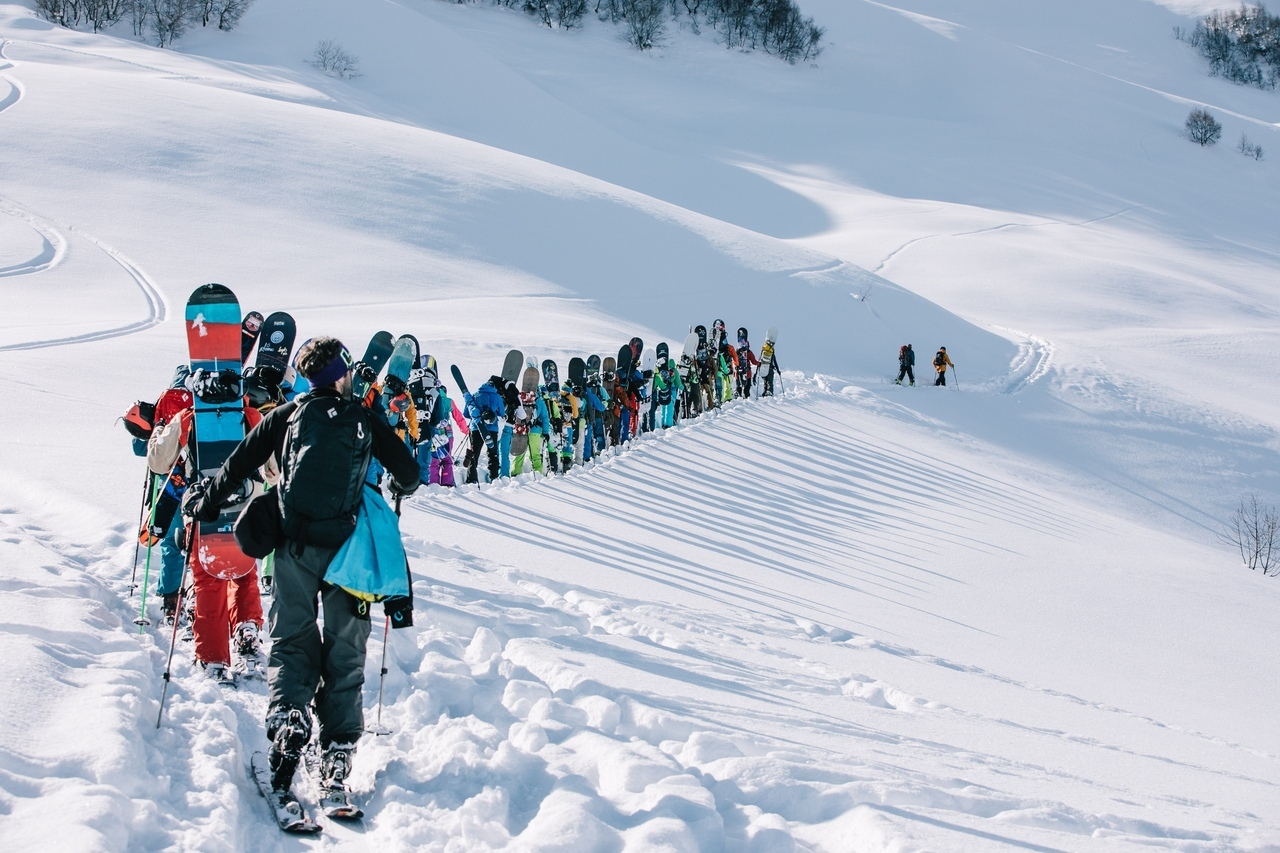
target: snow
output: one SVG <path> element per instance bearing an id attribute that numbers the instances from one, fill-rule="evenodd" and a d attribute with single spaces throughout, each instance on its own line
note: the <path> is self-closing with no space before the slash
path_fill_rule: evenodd
<path id="1" fill-rule="evenodd" d="M 801 7 L 828 31 L 820 60 L 795 67 L 674 28 L 659 51 L 640 55 L 590 15 L 582 31 L 548 33 L 529 17 L 482 3 L 258 0 L 234 33 L 193 32 L 172 50 L 49 26 L 23 5 L 0 4 L 0 431 L 0 841 L 11 850 L 289 849 L 703 851 L 1280 849 L 1275 621 L 1280 585 L 1244 569 L 1218 532 L 1242 494 L 1279 502 L 1277 319 L 1276 165 L 1234 152 L 1240 133 L 1277 152 L 1278 96 L 1216 80 L 1172 29 L 1221 4 L 1140 0 L 977 0 L 806 0 Z M 169 636 L 133 625 L 139 602 L 129 591 L 140 464 L 115 420 L 134 399 L 154 397 L 186 352 L 178 314 L 190 291 L 207 280 L 230 285 L 246 310 L 290 310 L 304 336 L 332 331 L 357 348 L 378 328 L 414 333 L 440 361 L 481 377 L 513 346 L 542 359 L 611 352 L 632 335 L 679 344 L 693 322 L 778 328 L 786 395 L 732 405 L 565 476 L 418 493 L 401 522 L 415 576 L 415 627 L 390 634 L 381 721 L 392 733 L 362 740 L 353 781 L 369 815 L 363 831 L 331 825 L 313 840 L 282 839 L 247 774 L 250 753 L 264 747 L 262 685 L 227 692 L 199 678 L 180 643 L 162 726 L 155 728 Z M 948 389 L 893 386 L 897 346 L 910 340 L 924 381 L 934 348 L 945 343 L 959 372 Z M 335 81 L 305 63 L 318 40 L 335 39 L 360 59 L 363 77 Z M 1202 104 L 1225 124 L 1223 143 L 1205 150 L 1179 136 L 1187 111 Z M 370 723 L 376 714 L 383 633 L 375 619 L 364 693 Z"/>

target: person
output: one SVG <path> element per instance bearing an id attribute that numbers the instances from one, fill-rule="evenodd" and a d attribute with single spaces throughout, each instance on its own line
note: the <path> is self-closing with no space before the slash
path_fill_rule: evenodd
<path id="1" fill-rule="evenodd" d="M 937 378 L 935 382 L 935 386 L 946 386 L 946 370 L 947 366 L 956 367 L 950 358 L 944 345 L 938 351 L 934 358 L 933 363 L 937 372 Z"/>
<path id="2" fill-rule="evenodd" d="M 762 348 L 761 359 L 761 368 L 757 373 L 758 377 L 763 375 L 762 387 L 760 397 L 774 396 L 774 379 L 779 375 L 780 367 L 776 359 L 776 347 L 767 339 Z"/>
<path id="3" fill-rule="evenodd" d="M 512 476 L 518 476 L 523 473 L 526 456 L 529 458 L 533 471 L 539 473 L 543 473 L 543 443 L 551 428 L 549 411 L 545 403 L 545 387 L 540 387 L 540 391 L 528 392 L 520 392 L 521 406 L 525 413 L 526 418 L 517 425 L 517 432 L 523 427 L 525 443 L 518 454 L 514 452 L 517 445 L 513 442 L 513 457 L 511 465 Z"/>
<path id="4" fill-rule="evenodd" d="M 185 512 L 196 520 L 216 518 L 220 506 L 256 469 L 275 457 L 282 473 L 278 495 L 283 536 L 276 549 L 275 592 L 270 610 L 269 704 L 266 723 L 273 787 L 288 791 L 302 751 L 311 738 L 313 702 L 319 724 L 322 787 L 344 791 L 357 741 L 363 732 L 362 693 L 366 647 L 370 631 L 367 605 L 342 587 L 324 584 L 324 576 L 337 551 L 353 530 L 371 456 L 378 459 L 388 475 L 387 484 L 395 497 L 411 494 L 419 486 L 419 466 L 402 438 L 381 418 L 351 398 L 353 362 L 348 351 L 335 337 L 321 336 L 302 344 L 295 360 L 299 373 L 310 382 L 310 391 L 272 410 L 236 447 L 213 479 L 189 487 Z M 323 613 L 323 632 L 316 623 Z"/>
<path id="5" fill-rule="evenodd" d="M 445 415 L 436 422 L 430 443 L 431 457 L 428 470 L 428 483 L 449 487 L 455 487 L 453 456 L 453 430 L 450 418 L 465 438 L 468 429 L 467 422 L 455 403 L 449 398 L 447 386 L 439 385 L 435 406 L 437 412 L 443 411 Z"/>
<path id="6" fill-rule="evenodd" d="M 915 356 L 911 343 L 900 347 L 899 358 L 900 371 L 895 383 L 901 386 L 904 376 L 908 378 L 910 386 L 914 386 L 915 383 L 913 370 L 915 362 Z"/>
<path id="7" fill-rule="evenodd" d="M 750 399 L 753 379 L 753 367 L 758 368 L 761 363 L 752 350 L 744 329 L 740 329 L 737 344 L 737 383 L 735 389 L 735 396 Z"/>
<path id="8" fill-rule="evenodd" d="M 718 367 L 719 403 L 731 401 L 733 394 L 733 377 L 738 368 L 736 349 L 726 339 L 722 338 L 719 349 Z"/>
<path id="9" fill-rule="evenodd" d="M 684 394 L 685 388 L 680 373 L 673 365 L 669 357 L 663 357 L 658 363 L 654 383 L 654 401 L 658 408 L 657 423 L 663 429 L 671 428 L 678 422 L 680 401 Z"/>
<path id="10" fill-rule="evenodd" d="M 257 566 L 254 560 L 244 557 L 240 564 L 211 570 L 201 559 L 189 560 L 194 606 L 191 626 L 196 661 L 209 677 L 222 684 L 231 684 L 232 642 L 234 637 L 237 668 L 247 674 L 261 672 L 261 651 L 259 637 L 263 616 Z M 170 415 L 166 406 L 166 426 L 152 434 L 148 447 L 148 464 L 154 473 L 168 472 L 167 491 L 176 484 L 194 483 L 200 476 L 190 447 L 198 438 L 194 435 L 196 419 L 193 402 L 185 408 Z M 211 395 L 230 394 L 232 399 L 243 391 L 240 375 L 236 375 L 230 388 L 221 375 L 200 370 L 186 379 L 190 392 L 204 399 Z M 175 612 L 184 565 L 180 563 L 177 580 L 170 582 L 162 575 L 161 592 L 165 594 L 165 620 L 169 624 L 179 617 Z M 178 524 L 171 536 L 187 550 L 200 547 L 194 528 Z M 249 431 L 260 423 L 262 416 L 242 395 L 240 401 L 244 428 Z M 185 499 L 185 488 L 172 489 L 176 499 Z M 246 481 L 246 477 L 237 481 L 236 488 Z M 215 514 L 208 521 L 216 520 Z"/>
<path id="11" fill-rule="evenodd" d="M 482 449 L 488 447 L 488 472 L 490 481 L 497 481 L 499 477 L 499 450 L 500 420 L 505 412 L 505 404 L 499 389 L 504 386 L 501 376 L 493 376 L 473 393 L 465 393 L 464 413 L 467 419 L 469 442 L 464 461 L 466 472 L 464 482 L 468 484 L 478 483 L 478 461 Z"/>

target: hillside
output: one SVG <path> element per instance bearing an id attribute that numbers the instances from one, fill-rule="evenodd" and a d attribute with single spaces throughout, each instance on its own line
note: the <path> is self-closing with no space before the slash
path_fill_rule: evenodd
<path id="1" fill-rule="evenodd" d="M 477 376 L 494 370 L 508 347 L 551 359 L 612 350 L 632 335 L 675 342 L 716 315 L 759 334 L 776 324 L 787 395 L 731 405 L 568 476 L 418 493 L 402 520 L 416 579 L 416 627 L 391 635 L 383 719 L 395 733 L 363 740 L 354 780 L 371 813 L 362 834 L 333 827 L 310 847 L 399 850 L 1280 850 L 1273 632 L 1280 585 L 1245 570 L 1217 533 L 1244 493 L 1280 503 L 1280 398 L 1269 389 L 1280 346 L 1275 299 L 1280 246 L 1270 215 L 1280 184 L 1274 156 L 1257 163 L 1232 150 L 1240 133 L 1279 153 L 1280 96 L 1216 80 L 1170 31 L 1213 4 L 1109 0 L 1040 3 L 808 0 L 801 7 L 827 29 L 824 54 L 808 66 L 724 50 L 711 35 L 673 29 L 656 52 L 636 53 L 590 15 L 582 31 L 549 32 L 516 11 L 435 0 L 258 0 L 234 33 L 194 32 L 171 50 L 49 26 L 23 5 L 0 4 L 0 376 L 7 402 L 0 429 L 0 839 L 6 849 L 70 849 L 288 850 L 244 771 L 263 739 L 261 687 L 225 692 L 196 676 L 182 647 L 163 727 L 154 728 L 169 637 L 131 629 L 138 601 L 129 594 L 139 464 L 115 420 L 131 401 L 156 394 L 185 355 L 181 306 L 199 283 L 223 281 L 251 308 L 293 312 L 303 336 L 331 332 L 357 347 L 377 328 L 414 333 L 439 360 Z M 911 340 L 923 359 L 944 343 L 957 363 L 959 387 L 893 386 L 897 346 Z M 336 81 L 304 61 L 328 37 L 360 57 L 363 77 Z M 1224 122 L 1224 143 L 1202 150 L 1179 135 L 1188 110 L 1201 104 Z M 380 629 L 366 669 L 365 708 L 377 706 Z"/>

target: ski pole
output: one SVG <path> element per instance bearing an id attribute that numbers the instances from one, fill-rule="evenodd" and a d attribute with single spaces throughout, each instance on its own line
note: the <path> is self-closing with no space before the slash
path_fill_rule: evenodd
<path id="1" fill-rule="evenodd" d="M 381 725 L 381 715 L 383 704 L 383 697 L 385 677 L 388 672 L 387 663 L 387 649 L 389 634 L 389 615 L 385 615 L 384 620 L 384 634 L 381 660 L 376 721 L 374 727 L 366 730 L 378 736 L 390 734 L 391 730 Z"/>
<path id="2" fill-rule="evenodd" d="M 139 528 L 146 522 L 148 508 L 147 501 L 153 487 L 153 475 L 148 466 L 145 470 L 146 474 L 142 499 L 142 507 L 140 511 L 138 523 Z M 141 538 L 139 535 L 135 541 L 135 550 L 131 578 L 130 591 L 131 597 L 137 588 L 136 575 Z"/>
<path id="3" fill-rule="evenodd" d="M 167 695 L 167 691 L 171 678 L 172 661 L 176 644 L 176 638 L 183 608 L 184 598 L 186 591 L 186 576 L 195 549 L 194 532 L 192 532 L 187 543 L 188 549 L 180 581 L 178 599 L 174 613 L 174 621 L 166 668 L 162 676 L 164 682 L 156 724 L 156 729 L 160 727 Z M 192 524 L 198 523 L 193 520 Z"/>
<path id="4" fill-rule="evenodd" d="M 955 387 L 958 391 L 959 387 L 958 373 L 953 363 L 952 368 L 953 377 L 955 381 Z"/>
<path id="5" fill-rule="evenodd" d="M 152 485 L 151 496 L 151 510 L 147 525 L 148 544 L 144 572 L 144 576 L 139 614 L 133 623 L 139 626 L 139 634 L 143 634 L 143 629 L 151 623 L 145 616 L 145 610 L 149 579 L 149 574 L 152 554 L 155 543 L 151 541 L 153 537 L 153 529 L 158 502 L 157 493 L 158 476 Z"/>

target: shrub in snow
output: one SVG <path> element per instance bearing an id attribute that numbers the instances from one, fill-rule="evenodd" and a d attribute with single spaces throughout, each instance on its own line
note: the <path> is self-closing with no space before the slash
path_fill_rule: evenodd
<path id="1" fill-rule="evenodd" d="M 1224 540 L 1237 547 L 1246 566 L 1251 570 L 1261 570 L 1264 575 L 1280 575 L 1280 514 L 1274 506 L 1263 506 L 1255 495 L 1242 500 L 1225 528 Z"/>
<path id="2" fill-rule="evenodd" d="M 1237 150 L 1243 155 L 1259 161 L 1263 160 L 1263 149 L 1249 140 L 1243 133 L 1237 145 Z"/>
<path id="3" fill-rule="evenodd" d="M 1175 29 L 1175 36 L 1193 45 L 1210 64 L 1210 73 L 1243 84 L 1267 88 L 1275 88 L 1280 77 L 1280 17 L 1270 15 L 1262 3 L 1256 6 L 1242 5 L 1238 10 L 1215 12 L 1205 17 L 1189 35 L 1179 28 Z"/>
<path id="4" fill-rule="evenodd" d="M 332 40 L 322 40 L 317 45 L 310 64 L 319 69 L 336 77 L 350 79 L 360 76 L 358 59 L 349 53 L 338 43 Z"/>
<path id="5" fill-rule="evenodd" d="M 1220 139 L 1222 134 L 1222 127 L 1210 113 L 1202 108 L 1197 108 L 1192 110 L 1186 121 L 1185 126 L 1189 138 L 1202 146 L 1212 145 Z"/>

